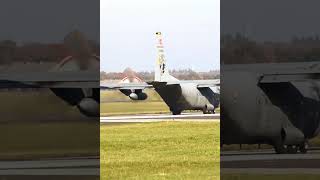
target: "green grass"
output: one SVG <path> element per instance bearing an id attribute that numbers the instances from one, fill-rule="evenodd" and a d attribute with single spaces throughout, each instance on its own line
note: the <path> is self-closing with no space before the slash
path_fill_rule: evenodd
<path id="1" fill-rule="evenodd" d="M 101 91 L 100 94 L 101 103 L 100 110 L 100 114 L 104 116 L 109 115 L 113 115 L 134 114 L 157 113 L 166 113 L 170 112 L 168 106 L 163 102 L 161 98 L 154 90 L 146 89 L 145 91 L 148 95 L 148 96 L 147 100 L 141 101 L 133 101 L 119 91 Z"/>
<path id="2" fill-rule="evenodd" d="M 1 91 L 0 94 L 1 103 L 0 104 L 1 113 L 1 117 L 0 121 L 7 121 L 18 120 L 18 121 L 27 119 L 40 120 L 52 118 L 54 117 L 59 118 L 69 119 L 73 118 L 84 118 L 84 116 L 80 113 L 76 107 L 72 107 L 58 97 L 53 94 L 50 90 L 43 90 L 39 91 L 29 91 L 23 92 L 15 91 L 9 92 Z"/>
<path id="3" fill-rule="evenodd" d="M 318 136 L 314 138 L 309 141 L 310 146 L 314 146 L 319 147 L 320 145 L 320 137 L 318 134 Z"/>
<path id="4" fill-rule="evenodd" d="M 1 144 L 0 153 L 0 159 L 29 159 L 67 156 L 99 155 L 99 125 L 94 122 L 69 122 L 61 123 L 63 122 L 56 123 L 52 122 L 50 123 L 29 122 L 27 123 L 16 123 L 0 124 L 0 130 L 1 134 L 0 139 Z"/>
<path id="5" fill-rule="evenodd" d="M 170 112 L 168 106 L 163 102 L 139 102 L 133 101 L 131 102 L 117 102 L 101 103 L 100 110 L 100 114 L 103 115 L 111 115 L 130 114 L 134 114 L 153 113 L 161 113 Z"/>
<path id="6" fill-rule="evenodd" d="M 168 113 L 170 112 L 169 108 L 163 101 L 159 95 L 153 90 L 148 89 L 150 90 L 145 90 L 148 95 L 148 99 L 143 101 L 133 101 L 129 99 L 129 98 L 118 91 L 101 91 L 100 96 L 101 96 L 101 100 L 100 113 L 102 116 L 119 115 L 137 114 L 156 113 Z M 217 114 L 218 113 L 220 112 L 220 108 L 216 109 Z"/>
<path id="7" fill-rule="evenodd" d="M 107 91 L 100 91 L 100 97 L 102 102 L 107 102 L 124 101 L 131 101 L 129 97 L 125 95 L 118 90 L 111 90 Z M 148 96 L 148 98 L 144 101 L 162 101 L 161 97 L 160 96 L 155 90 L 151 89 L 146 89 L 142 92 L 145 92 Z"/>
<path id="8" fill-rule="evenodd" d="M 10 91 L 12 92 L 0 91 L 0 98 L 2 102 L 0 104 L 1 113 L 0 126 L 0 140 L 1 144 L 0 151 L 0 159 L 27 159 L 42 158 L 62 156 L 99 155 L 99 123 L 92 121 L 81 114 L 76 108 L 72 108 L 48 90 L 43 89 L 39 91 Z"/>
<path id="9" fill-rule="evenodd" d="M 148 94 L 148 96 L 147 100 L 141 101 L 133 101 L 119 91 L 101 91 L 100 94 L 101 103 L 100 110 L 100 114 L 105 116 L 108 115 L 114 115 L 133 114 L 156 113 L 165 113 L 170 112 L 168 106 L 163 102 L 161 98 L 154 90 L 146 89 L 144 92 Z"/>
<path id="10" fill-rule="evenodd" d="M 101 179 L 219 179 L 220 173 L 220 127 L 219 123 L 213 122 L 200 123 L 190 122 L 161 122 L 159 123 L 153 123 L 133 124 L 109 126 L 101 126 L 100 130 L 101 134 L 100 154 L 101 168 Z"/>
<path id="11" fill-rule="evenodd" d="M 307 180 L 318 180 L 320 175 L 299 174 L 291 174 L 271 175 L 273 174 L 269 175 L 249 174 L 222 174 L 221 176 L 221 180 L 258 180 L 256 179 L 263 180 L 302 180 L 300 179 Z"/>

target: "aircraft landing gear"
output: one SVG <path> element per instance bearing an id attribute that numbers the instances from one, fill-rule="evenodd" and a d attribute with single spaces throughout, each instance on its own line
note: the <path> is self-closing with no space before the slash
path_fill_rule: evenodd
<path id="1" fill-rule="evenodd" d="M 210 110 L 206 108 L 203 108 L 202 112 L 204 113 L 202 114 L 215 114 L 215 111 L 214 110 Z"/>
<path id="2" fill-rule="evenodd" d="M 274 147 L 275 152 L 278 154 L 283 154 L 287 153 L 287 147 L 283 144 L 275 144 Z"/>
<path id="3" fill-rule="evenodd" d="M 183 112 L 180 110 L 174 110 L 170 109 L 170 111 L 171 111 L 173 115 L 179 115 Z"/>
<path id="4" fill-rule="evenodd" d="M 215 110 L 214 106 L 210 106 L 206 105 L 207 106 L 203 107 L 202 112 L 203 110 L 203 114 L 215 114 Z"/>
<path id="5" fill-rule="evenodd" d="M 308 149 L 308 144 L 309 143 L 305 142 L 300 145 L 299 144 L 299 148 L 298 146 L 300 152 L 304 154 L 307 153 Z"/>
<path id="6" fill-rule="evenodd" d="M 207 111 L 203 110 L 203 114 L 215 114 L 215 112 L 213 111 Z"/>
<path id="7" fill-rule="evenodd" d="M 299 151 L 298 150 L 297 146 L 293 145 L 288 145 L 287 148 L 287 153 L 290 154 L 295 154 Z"/>
<path id="8" fill-rule="evenodd" d="M 276 153 L 279 154 L 296 154 L 299 150 L 299 152 L 304 154 L 307 153 L 308 148 L 308 144 L 309 143 L 305 142 L 299 145 L 284 145 L 283 143 L 279 142 L 277 143 L 275 143 L 274 148 Z"/>

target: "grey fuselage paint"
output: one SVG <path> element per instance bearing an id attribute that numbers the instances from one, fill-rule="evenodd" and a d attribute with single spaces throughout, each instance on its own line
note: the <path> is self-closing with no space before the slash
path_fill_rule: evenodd
<path id="1" fill-rule="evenodd" d="M 218 95 L 213 92 L 211 88 L 205 88 L 199 89 L 197 88 L 197 84 L 193 83 L 180 83 L 182 84 L 166 85 L 158 85 L 154 86 L 155 89 L 169 107 L 171 111 L 195 110 L 203 110 L 206 106 L 207 105 L 211 105 L 215 107 L 219 106 L 219 99 Z"/>
<path id="2" fill-rule="evenodd" d="M 275 140 L 283 135 L 283 129 L 287 130 L 288 142 L 299 143 L 296 141 L 302 141 L 300 133 L 306 139 L 313 138 L 319 134 L 320 115 L 320 104 L 319 97 L 313 90 L 319 86 L 305 82 L 309 85 L 303 84 L 288 83 L 268 84 L 259 84 L 259 73 L 254 72 L 236 71 L 225 71 L 222 77 L 221 96 L 221 144 L 248 144 L 265 143 L 272 144 Z"/>

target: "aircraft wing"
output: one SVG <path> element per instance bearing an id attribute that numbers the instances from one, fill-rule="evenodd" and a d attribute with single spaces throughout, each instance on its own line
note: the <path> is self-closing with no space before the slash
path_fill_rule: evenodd
<path id="1" fill-rule="evenodd" d="M 320 80 L 320 61 L 307 61 L 305 62 L 296 62 L 274 63 L 268 63 L 246 64 L 227 64 L 222 66 L 223 71 L 238 72 L 250 72 L 255 74 L 258 76 L 260 84 L 269 83 L 294 82 L 310 80 Z"/>
<path id="2" fill-rule="evenodd" d="M 197 88 L 208 88 L 213 87 L 220 86 L 220 79 L 216 79 L 214 80 L 207 80 L 199 81 L 197 84 Z"/>
<path id="3" fill-rule="evenodd" d="M 230 71 L 237 72 L 235 71 L 248 72 L 255 72 L 259 74 L 261 73 L 264 74 L 276 74 L 286 72 L 286 73 L 299 72 L 305 72 L 317 70 L 320 70 L 320 61 L 309 61 L 305 62 L 294 62 L 274 63 L 266 63 L 246 64 L 226 64 L 222 66 L 222 71 L 227 72 L 225 71 Z"/>
<path id="4" fill-rule="evenodd" d="M 207 88 L 216 86 L 220 86 L 220 79 L 216 79 L 212 80 L 190 80 L 176 81 L 160 82 L 156 81 L 148 82 L 148 84 L 156 86 L 167 85 L 179 85 L 183 83 L 192 83 L 197 84 L 197 88 Z"/>
<path id="5" fill-rule="evenodd" d="M 0 88 L 99 88 L 99 80 L 100 76 L 99 72 L 91 71 L 62 71 L 56 72 L 39 72 L 17 73 L 0 73 Z"/>
<path id="6" fill-rule="evenodd" d="M 265 73 L 261 75 L 259 83 L 263 84 L 266 83 L 272 83 L 291 82 L 295 82 L 311 80 L 320 80 L 320 71 L 306 70 L 304 71 L 298 71 L 286 72 L 270 74 Z"/>
<path id="7" fill-rule="evenodd" d="M 209 80 L 194 80 L 180 81 L 183 83 L 194 83 L 198 85 L 198 87 L 205 86 L 210 87 L 215 86 L 219 86 L 220 84 L 220 79 L 211 79 Z"/>
<path id="8" fill-rule="evenodd" d="M 175 81 L 163 82 L 151 81 L 153 82 L 148 82 L 148 84 L 155 86 L 174 85 L 179 85 L 183 83 L 192 83 L 196 84 L 198 89 L 205 88 L 209 88 L 217 86 L 220 86 L 220 79 L 216 79 L 212 80 L 196 80 L 180 81 Z"/>
<path id="9" fill-rule="evenodd" d="M 101 89 L 111 89 L 128 90 L 142 90 L 146 88 L 152 88 L 152 85 L 150 85 L 146 83 L 102 83 L 100 86 Z"/>

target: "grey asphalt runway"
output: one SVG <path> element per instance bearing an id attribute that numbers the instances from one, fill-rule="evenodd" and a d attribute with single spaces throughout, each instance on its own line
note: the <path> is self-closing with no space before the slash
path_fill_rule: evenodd
<path id="1" fill-rule="evenodd" d="M 221 172 L 226 173 L 243 173 L 274 174 L 303 173 L 316 174 L 320 174 L 320 150 L 311 150 L 306 154 L 275 154 L 273 150 L 246 151 L 229 151 L 221 152 Z"/>
<path id="2" fill-rule="evenodd" d="M 122 116 L 101 117 L 100 118 L 100 122 L 103 123 L 135 123 L 139 122 L 140 123 L 147 122 L 151 122 L 172 121 L 194 121 L 201 122 L 206 121 L 204 122 L 211 121 L 219 121 L 220 119 L 220 114 L 209 114 L 189 113 L 183 113 L 185 114 L 178 115 L 164 114 L 166 115 L 160 114 L 146 114 L 142 115 Z"/>
<path id="3" fill-rule="evenodd" d="M 75 157 L 73 158 L 65 158 L 45 159 L 39 160 L 5 161 L 0 161 L 0 175 L 95 175 L 93 176 L 99 175 L 100 171 L 100 161 L 98 157 L 85 157 L 81 158 Z"/>

